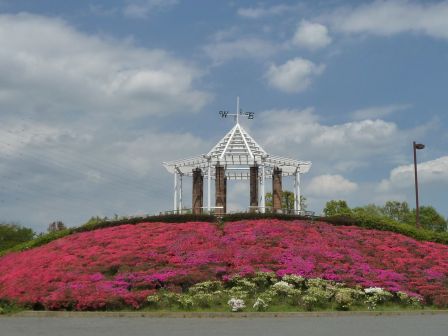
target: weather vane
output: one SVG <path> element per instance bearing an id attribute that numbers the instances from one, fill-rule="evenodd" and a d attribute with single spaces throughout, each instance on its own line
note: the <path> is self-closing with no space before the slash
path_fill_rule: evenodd
<path id="1" fill-rule="evenodd" d="M 236 113 L 229 113 L 229 111 L 225 110 L 223 110 L 219 111 L 219 116 L 220 114 L 221 118 L 226 118 L 229 116 L 233 116 L 235 120 L 236 123 L 239 123 L 239 116 L 242 115 L 246 116 L 248 120 L 249 119 L 254 119 L 255 113 L 253 112 L 243 112 L 242 109 L 239 108 L 239 95 L 237 98 L 237 106 Z"/>

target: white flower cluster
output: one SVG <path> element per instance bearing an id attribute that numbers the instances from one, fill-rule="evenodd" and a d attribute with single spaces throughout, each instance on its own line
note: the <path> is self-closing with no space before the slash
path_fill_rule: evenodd
<path id="1" fill-rule="evenodd" d="M 246 307 L 245 304 L 244 300 L 240 299 L 232 298 L 228 301 L 228 305 L 230 306 L 232 312 L 236 312 L 240 311 Z"/>
<path id="2" fill-rule="evenodd" d="M 253 308 L 257 311 L 265 311 L 268 307 L 268 303 L 264 300 L 258 297 L 253 306 Z"/>
<path id="3" fill-rule="evenodd" d="M 293 285 L 288 283 L 284 281 L 280 281 L 278 282 L 277 282 L 272 286 L 274 289 L 287 292 L 288 291 L 292 288 L 293 288 Z"/>
<path id="4" fill-rule="evenodd" d="M 364 291 L 366 294 L 384 294 L 385 292 L 386 291 L 382 288 L 378 287 L 368 287 L 370 288 L 365 288 Z"/>

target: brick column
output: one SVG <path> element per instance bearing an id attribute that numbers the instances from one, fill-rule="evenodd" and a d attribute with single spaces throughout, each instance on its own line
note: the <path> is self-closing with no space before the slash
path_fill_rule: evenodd
<path id="1" fill-rule="evenodd" d="M 258 206 L 258 174 L 259 170 L 257 165 L 255 165 L 250 167 L 250 212 L 257 212 L 257 208 L 253 208 Z"/>
<path id="2" fill-rule="evenodd" d="M 200 168 L 197 168 L 193 170 L 193 178 L 192 199 L 192 210 L 193 214 L 201 214 L 203 209 L 202 210 L 203 204 L 203 176 L 202 172 Z"/>
<path id="3" fill-rule="evenodd" d="M 225 177 L 224 180 L 224 214 L 228 213 L 227 212 L 227 177 Z"/>
<path id="4" fill-rule="evenodd" d="M 280 212 L 282 208 L 282 171 L 279 167 L 275 167 L 273 172 L 272 181 L 272 190 L 273 212 L 275 213 Z"/>
<path id="5" fill-rule="evenodd" d="M 217 215 L 224 214 L 224 210 L 226 197 L 225 192 L 225 171 L 223 166 L 217 165 L 216 164 L 215 171 L 215 200 L 216 198 L 215 206 L 218 207 L 224 207 L 222 208 L 217 208 L 216 207 L 215 212 Z"/>

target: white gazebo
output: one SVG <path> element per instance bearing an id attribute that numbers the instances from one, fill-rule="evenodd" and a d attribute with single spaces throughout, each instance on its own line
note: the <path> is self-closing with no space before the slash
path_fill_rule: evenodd
<path id="1" fill-rule="evenodd" d="M 227 195 L 227 180 L 250 180 L 250 211 L 257 212 L 266 212 L 265 197 L 265 187 L 266 179 L 272 178 L 272 211 L 277 212 L 282 212 L 282 178 L 290 176 L 294 179 L 294 213 L 301 214 L 300 195 L 300 175 L 308 172 L 311 166 L 311 162 L 296 160 L 268 154 L 247 132 L 239 123 L 239 115 L 249 115 L 250 119 L 254 115 L 241 112 L 239 108 L 239 99 L 237 99 L 237 110 L 235 114 L 222 113 L 222 117 L 234 116 L 236 124 L 208 153 L 185 159 L 162 163 L 167 170 L 174 175 L 174 212 L 181 212 L 183 208 L 182 191 L 183 177 L 188 176 L 193 178 L 192 213 L 202 213 L 204 209 L 209 213 L 214 212 L 218 214 L 226 213 Z M 207 183 L 207 205 L 203 206 L 203 182 L 205 176 Z M 215 183 L 215 203 L 212 207 L 211 194 L 211 184 L 213 179 Z"/>

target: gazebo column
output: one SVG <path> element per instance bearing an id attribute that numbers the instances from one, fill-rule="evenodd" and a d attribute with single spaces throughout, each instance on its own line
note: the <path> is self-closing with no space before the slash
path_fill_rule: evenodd
<path id="1" fill-rule="evenodd" d="M 280 212 L 282 208 L 282 171 L 279 167 L 275 167 L 273 171 L 272 182 L 272 198 L 273 212 L 276 213 L 276 212 Z"/>
<path id="2" fill-rule="evenodd" d="M 225 213 L 226 190 L 225 181 L 225 172 L 224 167 L 220 165 L 216 165 L 215 170 L 215 205 L 216 207 L 215 212 L 218 216 Z"/>
<path id="3" fill-rule="evenodd" d="M 203 205 L 203 176 L 202 172 L 200 168 L 197 168 L 193 170 L 193 175 L 192 206 L 192 210 L 193 214 L 200 214 L 202 213 Z"/>
<path id="4" fill-rule="evenodd" d="M 207 211 L 209 215 L 211 212 L 211 162 L 209 159 L 208 163 L 207 180 Z"/>
<path id="5" fill-rule="evenodd" d="M 250 167 L 250 212 L 257 212 L 258 208 L 258 167 L 259 166 L 255 165 Z"/>
<path id="6" fill-rule="evenodd" d="M 294 206 L 295 214 L 300 214 L 301 208 L 301 204 L 300 200 L 301 196 L 300 185 L 300 172 L 298 171 L 296 171 L 294 177 Z"/>
<path id="7" fill-rule="evenodd" d="M 227 178 L 225 175 L 224 180 L 224 214 L 228 213 L 227 212 Z"/>
<path id="8" fill-rule="evenodd" d="M 265 165 L 263 161 L 262 165 L 262 169 L 261 184 L 261 205 L 260 203 L 261 208 L 261 212 L 264 213 L 266 212 L 265 201 Z"/>
<path id="9" fill-rule="evenodd" d="M 174 213 L 176 213 L 178 209 L 178 184 L 177 173 L 175 170 L 174 175 L 174 192 L 173 207 Z"/>

